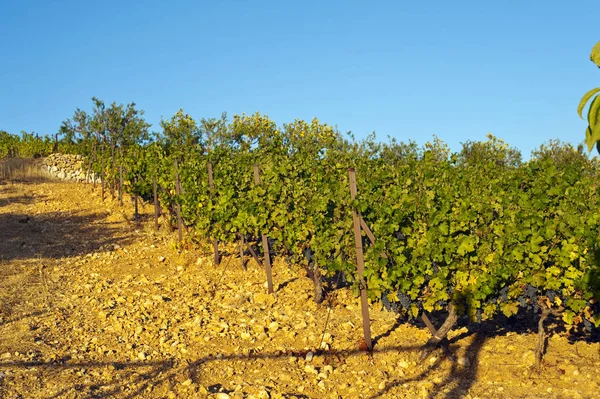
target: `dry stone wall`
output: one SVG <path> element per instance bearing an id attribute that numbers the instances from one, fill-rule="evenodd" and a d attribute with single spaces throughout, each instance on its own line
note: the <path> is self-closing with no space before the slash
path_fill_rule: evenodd
<path id="1" fill-rule="evenodd" d="M 86 174 L 84 162 L 84 157 L 80 155 L 53 153 L 42 160 L 42 169 L 51 176 L 61 180 L 79 182 L 92 182 L 95 177 L 97 181 L 101 180 L 96 176 Z"/>

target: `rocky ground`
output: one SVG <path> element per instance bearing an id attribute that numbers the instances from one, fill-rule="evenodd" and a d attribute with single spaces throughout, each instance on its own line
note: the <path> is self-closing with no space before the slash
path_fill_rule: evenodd
<path id="1" fill-rule="evenodd" d="M 429 336 L 427 330 L 396 321 L 395 316 L 372 305 L 372 331 L 377 343 L 372 356 L 359 350 L 362 335 L 359 302 L 346 289 L 333 292 L 322 306 L 312 302 L 312 284 L 300 267 L 291 267 L 278 258 L 274 263 L 275 296 L 266 294 L 264 270 L 248 257 L 248 271 L 243 271 L 237 250 L 225 256 L 221 265 L 214 267 L 210 247 L 177 250 L 174 232 L 154 232 L 152 221 L 132 222 L 133 209 L 129 201 L 123 209 L 113 200 L 100 201 L 99 190 L 92 192 L 91 185 L 36 181 L 0 182 L 0 397 L 5 398 L 426 398 L 599 398 L 600 344 L 572 341 L 556 334 L 550 338 L 542 372 L 533 369 L 536 334 L 458 329 L 450 334 L 450 347 L 459 361 L 453 362 L 437 351 L 425 363 L 418 362 L 418 352 Z M 148 205 L 143 211 L 149 215 L 152 210 Z"/>

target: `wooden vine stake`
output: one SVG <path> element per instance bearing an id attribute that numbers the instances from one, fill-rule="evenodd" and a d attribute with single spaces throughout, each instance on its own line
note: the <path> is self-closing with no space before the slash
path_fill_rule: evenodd
<path id="1" fill-rule="evenodd" d="M 244 235 L 242 234 L 240 234 L 240 247 L 239 249 L 240 253 L 240 257 L 242 268 L 245 270 L 247 270 L 247 268 L 244 256 Z"/>
<path id="2" fill-rule="evenodd" d="M 139 212 L 139 197 L 137 193 L 137 191 L 134 195 L 134 218 L 135 220 L 139 220 L 140 217 Z M 136 177 L 135 182 L 137 186 L 138 181 Z"/>
<path id="3" fill-rule="evenodd" d="M 158 201 L 157 188 L 157 186 L 156 173 L 153 177 L 153 188 L 154 210 L 154 226 L 155 230 L 159 230 L 159 225 L 158 221 L 160 214 L 160 209 Z"/>
<path id="4" fill-rule="evenodd" d="M 105 199 L 105 184 L 104 173 L 104 169 L 102 169 L 100 176 L 101 182 L 101 196 L 103 203 Z M 101 166 L 103 167 L 103 165 Z"/>
<path id="5" fill-rule="evenodd" d="M 109 186 L 110 190 L 111 198 L 113 201 L 115 198 L 115 188 L 116 184 L 115 171 L 115 165 L 114 150 L 113 148 L 111 157 L 112 159 L 110 167 L 110 174 L 111 174 Z"/>
<path id="6" fill-rule="evenodd" d="M 264 254 L 264 262 L 266 270 L 267 278 L 268 289 L 268 293 L 273 293 L 274 291 L 272 277 L 271 263 L 270 256 L 268 241 L 266 234 L 262 234 L 262 242 Z M 256 163 L 254 166 L 254 180 L 256 185 L 260 184 L 259 166 Z"/>
<path id="7" fill-rule="evenodd" d="M 119 165 L 119 179 L 118 196 L 120 207 L 123 207 L 123 169 L 122 165 Z"/>
<path id="8" fill-rule="evenodd" d="M 362 241 L 360 216 L 356 209 L 353 208 L 352 212 L 357 259 L 357 277 L 359 285 L 363 323 L 364 342 L 368 350 L 372 351 L 373 347 L 370 328 L 370 321 L 368 301 L 365 281 L 363 276 L 364 272 L 364 258 Z M 348 169 L 349 175 L 351 199 L 354 200 L 357 194 L 357 190 L 355 170 L 352 168 Z"/>
<path id="9" fill-rule="evenodd" d="M 214 194 L 214 183 L 212 163 L 208 161 L 207 165 L 208 173 L 209 188 L 211 193 L 211 198 Z M 218 246 L 218 240 L 214 237 L 212 243 L 213 243 L 214 261 L 214 265 L 219 265 L 220 263 L 220 256 Z"/>
<path id="10" fill-rule="evenodd" d="M 183 226 L 181 214 L 181 206 L 179 202 L 176 202 L 176 213 L 178 225 L 178 242 L 181 244 L 183 237 Z M 175 159 L 175 178 L 176 190 L 176 194 L 178 198 L 181 194 L 181 188 L 179 175 L 178 170 L 178 163 Z"/>
<path id="11" fill-rule="evenodd" d="M 87 166 L 85 179 L 86 183 L 89 183 L 90 175 L 92 176 L 92 193 L 95 189 L 96 184 L 95 180 L 96 180 L 93 172 L 91 172 L 92 165 L 93 155 L 89 157 L 88 166 Z"/>

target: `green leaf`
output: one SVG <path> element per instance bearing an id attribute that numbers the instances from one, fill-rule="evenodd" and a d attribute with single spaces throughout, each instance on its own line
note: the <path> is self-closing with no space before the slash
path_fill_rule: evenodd
<path id="1" fill-rule="evenodd" d="M 588 151 L 591 151 L 595 145 L 599 142 L 600 142 L 600 123 L 598 123 L 594 126 L 588 126 L 586 130 L 586 142 L 588 149 Z"/>
<path id="2" fill-rule="evenodd" d="M 445 236 L 447 236 L 449 233 L 449 228 L 448 223 L 444 222 L 440 224 L 439 227 L 440 232 Z"/>
<path id="3" fill-rule="evenodd" d="M 516 248 L 512 251 L 513 257 L 514 255 L 515 260 L 520 261 L 521 261 L 524 259 L 523 252 Z"/>
<path id="4" fill-rule="evenodd" d="M 460 244 L 457 250 L 458 254 L 462 256 L 463 256 L 467 253 L 474 251 L 475 247 L 476 239 L 473 237 L 466 237 Z"/>
<path id="5" fill-rule="evenodd" d="M 410 311 L 413 317 L 417 317 L 419 313 L 419 309 L 418 309 L 417 305 L 413 304 L 412 303 Z"/>
<path id="6" fill-rule="evenodd" d="M 501 309 L 503 313 L 506 317 L 509 317 L 517 313 L 519 308 L 518 303 L 514 302 L 510 302 L 512 303 L 505 303 L 501 305 Z"/>
<path id="7" fill-rule="evenodd" d="M 568 324 L 573 324 L 573 320 L 575 316 L 575 314 L 574 312 L 570 310 L 566 310 L 563 314 L 563 321 Z"/>
<path id="8" fill-rule="evenodd" d="M 595 96 L 589 106 L 587 118 L 588 120 L 588 125 L 593 128 L 596 124 L 600 116 L 600 99 L 599 101 L 600 96 Z"/>
<path id="9" fill-rule="evenodd" d="M 579 116 L 583 119 L 582 113 L 583 109 L 592 96 L 600 92 L 600 88 L 596 88 L 589 90 L 582 98 L 578 106 L 577 111 Z"/>

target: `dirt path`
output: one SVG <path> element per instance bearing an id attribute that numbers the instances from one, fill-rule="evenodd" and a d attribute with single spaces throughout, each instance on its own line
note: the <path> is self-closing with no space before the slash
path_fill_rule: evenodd
<path id="1" fill-rule="evenodd" d="M 265 294 L 263 270 L 249 259 L 247 272 L 242 271 L 239 257 L 226 255 L 220 267 L 213 267 L 210 251 L 194 250 L 176 251 L 172 233 L 153 233 L 150 223 L 137 224 L 129 220 L 133 210 L 129 202 L 123 210 L 113 201 L 102 202 L 90 186 L 62 183 L 0 184 L 0 398 L 205 398 L 220 392 L 238 398 L 600 398 L 597 380 L 600 373 L 600 345 L 581 342 L 572 344 L 563 336 L 550 337 L 542 375 L 532 371 L 536 335 L 458 330 L 450 334 L 451 347 L 461 362 L 454 363 L 437 353 L 424 364 L 418 364 L 418 349 L 429 338 L 425 330 L 397 322 L 393 314 L 372 308 L 372 331 L 378 342 L 372 358 L 358 350 L 361 335 L 359 302 L 346 290 L 336 291 L 325 305 L 313 304 L 311 283 L 300 270 L 277 259 L 274 265 L 275 297 Z M 329 351 L 306 358 L 322 345 Z"/>

